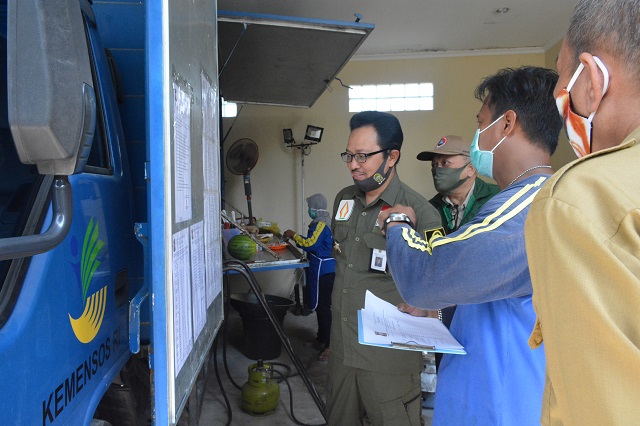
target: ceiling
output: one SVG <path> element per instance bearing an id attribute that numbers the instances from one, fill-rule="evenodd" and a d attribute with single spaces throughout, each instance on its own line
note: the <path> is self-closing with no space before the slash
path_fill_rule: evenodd
<path id="1" fill-rule="evenodd" d="M 451 54 L 468 55 L 500 51 L 506 49 L 518 49 L 526 52 L 541 52 L 551 47 L 563 37 L 575 4 L 573 0 L 397 0 L 219 0 L 217 9 L 308 18 L 352 22 L 356 20 L 356 13 L 362 16 L 361 22 L 374 24 L 375 28 L 355 54 L 356 59 L 377 58 L 442 56 Z M 508 8 L 508 13 L 496 13 L 500 8 Z"/>

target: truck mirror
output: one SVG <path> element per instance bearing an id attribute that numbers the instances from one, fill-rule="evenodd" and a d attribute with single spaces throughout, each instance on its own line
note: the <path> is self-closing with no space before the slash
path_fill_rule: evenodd
<path id="1" fill-rule="evenodd" d="M 7 97 L 9 122 L 20 161 L 26 164 L 36 164 L 39 174 L 55 176 L 51 190 L 53 221 L 43 234 L 4 238 L 0 240 L 0 260 L 31 256 L 50 250 L 64 240 L 70 228 L 73 215 L 72 191 L 68 176 L 82 171 L 89 156 L 96 125 L 96 101 L 86 36 L 81 9 L 78 5 L 78 0 L 9 0 L 7 7 Z"/>
<path id="2" fill-rule="evenodd" d="M 81 10 L 78 6 L 78 0 L 9 0 L 8 7 L 7 61 L 8 65 L 8 109 L 9 121 L 19 157 L 23 163 L 36 165 L 40 174 L 55 175 L 70 175 L 82 171 L 89 155 L 96 124 L 96 102 L 86 37 Z"/>

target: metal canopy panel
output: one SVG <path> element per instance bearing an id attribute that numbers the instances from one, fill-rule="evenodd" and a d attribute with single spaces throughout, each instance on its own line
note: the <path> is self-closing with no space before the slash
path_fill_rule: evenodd
<path id="1" fill-rule="evenodd" d="M 262 15 L 223 11 L 218 11 L 218 29 L 220 60 L 220 91 L 225 100 L 231 102 L 306 107 L 311 107 L 337 75 L 373 29 L 375 25 L 351 22 L 325 21 L 270 15 Z"/>

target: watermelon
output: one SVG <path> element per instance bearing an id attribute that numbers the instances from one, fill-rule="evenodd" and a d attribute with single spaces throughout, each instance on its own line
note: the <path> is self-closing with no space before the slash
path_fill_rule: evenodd
<path id="1" fill-rule="evenodd" d="M 232 256 L 240 260 L 246 260 L 250 259 L 252 255 L 256 253 L 256 244 L 249 236 L 241 234 L 233 237 L 229 240 L 227 247 L 228 253 Z"/>

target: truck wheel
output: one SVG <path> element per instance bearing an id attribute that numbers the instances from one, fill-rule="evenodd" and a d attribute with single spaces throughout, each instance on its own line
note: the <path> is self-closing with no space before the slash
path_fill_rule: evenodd
<path id="1" fill-rule="evenodd" d="M 132 357 L 122 369 L 119 380 L 112 383 L 103 397 L 94 415 L 95 420 L 107 421 L 106 425 L 130 426 L 151 425 L 150 379 L 150 375 L 147 362 L 137 357 Z"/>

